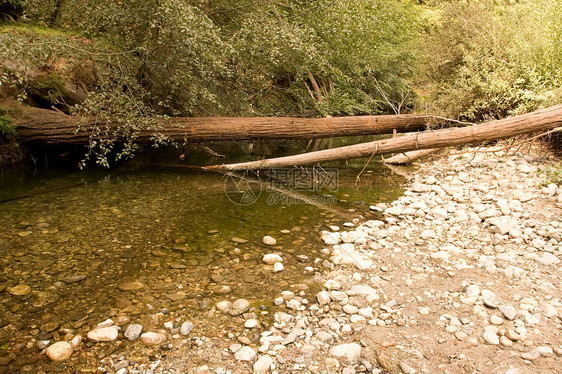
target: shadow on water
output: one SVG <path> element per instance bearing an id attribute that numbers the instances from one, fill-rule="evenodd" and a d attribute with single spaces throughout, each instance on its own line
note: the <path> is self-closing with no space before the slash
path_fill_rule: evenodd
<path id="1" fill-rule="evenodd" d="M 154 163 L 154 156 L 145 154 L 112 170 L 91 170 L 83 171 L 52 168 L 40 171 L 20 170 L 4 171 L 0 176 L 0 196 L 2 200 L 23 196 L 0 204 L 0 265 L 3 271 L 0 277 L 0 366 L 6 372 L 19 372 L 28 365 L 45 370 L 55 370 L 56 366 L 39 353 L 42 342 L 60 340 L 73 334 L 85 335 L 88 330 L 109 317 L 139 322 L 147 329 L 158 326 L 153 317 L 158 312 L 199 321 L 201 334 L 214 335 L 220 329 L 229 329 L 230 320 L 205 321 L 206 313 L 218 300 L 246 297 L 266 314 L 273 310 L 272 299 L 285 289 L 315 291 L 314 274 L 321 272 L 322 246 L 318 232 L 356 217 L 377 218 L 369 209 L 370 204 L 393 201 L 401 192 L 402 179 L 373 161 L 357 179 L 367 160 L 325 166 L 337 171 L 337 188 L 326 186 L 295 192 L 310 197 L 322 196 L 333 211 L 294 199 L 274 202 L 270 197 L 277 192 L 261 174 L 263 189 L 257 198 L 245 205 L 234 202 L 224 175 L 195 168 L 172 167 L 161 164 L 199 165 L 217 162 L 202 154 L 190 153 L 180 164 L 176 151 L 172 150 Z M 78 354 L 63 365 L 62 370 L 93 367 L 104 353 L 101 346 L 89 343 L 96 354 Z M 262 264 L 263 253 L 281 253 L 286 269 L 277 273 Z M 261 242 L 264 234 L 277 238 L 277 245 L 267 246 Z M 239 161 L 249 156 L 239 153 L 224 162 Z"/>

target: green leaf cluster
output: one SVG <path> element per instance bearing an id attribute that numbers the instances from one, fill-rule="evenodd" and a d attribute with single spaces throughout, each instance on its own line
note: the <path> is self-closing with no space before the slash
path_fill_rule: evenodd
<path id="1" fill-rule="evenodd" d="M 426 58 L 424 63 L 426 80 L 421 85 L 427 99 L 426 106 L 433 112 L 440 112 L 445 115 L 472 121 L 490 120 L 527 112 L 562 101 L 562 1 L 521 0 L 517 1 L 499 0 L 489 1 L 454 1 L 442 7 L 432 8 L 433 18 L 429 17 L 427 36 L 425 40 Z"/>

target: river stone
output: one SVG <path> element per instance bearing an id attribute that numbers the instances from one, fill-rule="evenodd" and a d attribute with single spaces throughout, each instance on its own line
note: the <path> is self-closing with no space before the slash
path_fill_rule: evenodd
<path id="1" fill-rule="evenodd" d="M 279 272 L 283 270 L 284 268 L 283 264 L 281 262 L 277 262 L 274 264 L 274 268 L 273 271 L 275 272 Z"/>
<path id="2" fill-rule="evenodd" d="M 135 291 L 143 289 L 145 286 L 144 284 L 138 281 L 134 281 L 130 282 L 120 283 L 117 287 L 119 290 L 124 291 Z"/>
<path id="3" fill-rule="evenodd" d="M 248 361 L 253 362 L 256 358 L 256 352 L 252 348 L 248 346 L 245 346 L 239 350 L 235 353 L 235 359 L 241 361 Z"/>
<path id="4" fill-rule="evenodd" d="M 257 319 L 251 318 L 253 319 L 249 319 L 245 322 L 244 327 L 250 329 L 255 327 L 258 326 L 259 323 Z"/>
<path id="5" fill-rule="evenodd" d="M 138 324 L 130 324 L 125 331 L 124 336 L 130 341 L 134 341 L 138 340 L 142 331 L 143 327 L 142 325 Z"/>
<path id="6" fill-rule="evenodd" d="M 17 296 L 22 296 L 27 294 L 31 291 L 31 287 L 27 285 L 23 284 L 20 284 L 10 288 L 9 289 L 10 294 Z"/>
<path id="7" fill-rule="evenodd" d="M 561 262 L 561 260 L 559 259 L 554 255 L 548 252 L 545 252 L 540 256 L 536 258 L 536 261 L 546 266 L 557 264 Z"/>
<path id="8" fill-rule="evenodd" d="M 180 330 L 180 334 L 181 334 L 185 336 L 189 334 L 194 328 L 194 324 L 191 322 L 185 322 L 181 325 Z"/>
<path id="9" fill-rule="evenodd" d="M 45 323 L 40 326 L 41 331 L 46 332 L 51 332 L 57 329 L 60 325 L 61 324 L 57 321 L 51 321 Z"/>
<path id="10" fill-rule="evenodd" d="M 230 310 L 230 315 L 235 316 L 237 316 L 245 312 L 250 308 L 250 304 L 248 300 L 242 299 L 237 299 L 232 305 L 231 309 Z"/>
<path id="11" fill-rule="evenodd" d="M 232 307 L 232 303 L 230 301 L 224 300 L 219 302 L 216 305 L 216 309 L 224 313 L 228 312 L 231 308 Z"/>
<path id="12" fill-rule="evenodd" d="M 77 335 L 73 337 L 70 342 L 71 346 L 74 348 L 78 346 L 79 346 L 83 339 L 83 337 L 81 335 Z"/>
<path id="13" fill-rule="evenodd" d="M 78 282 L 83 280 L 87 278 L 87 275 L 81 274 L 77 275 L 74 275 L 68 276 L 62 279 L 63 282 L 69 284 Z"/>
<path id="14" fill-rule="evenodd" d="M 522 353 L 521 356 L 524 359 L 532 361 L 540 357 L 540 352 L 535 349 L 532 350 L 527 352 Z"/>
<path id="15" fill-rule="evenodd" d="M 53 344 L 47 348 L 46 353 L 48 357 L 52 360 L 57 362 L 64 361 L 71 357 L 73 350 L 72 346 L 67 342 L 62 342 L 62 341 Z"/>
<path id="16" fill-rule="evenodd" d="M 341 359 L 345 359 L 350 361 L 354 361 L 358 359 L 361 354 L 361 346 L 356 343 L 346 343 L 348 344 L 343 344 L 332 347 L 329 351 L 330 354 L 337 357 Z"/>
<path id="17" fill-rule="evenodd" d="M 269 372 L 271 367 L 273 364 L 273 359 L 271 356 L 267 355 L 263 355 L 254 363 L 253 368 L 255 374 L 264 374 Z"/>
<path id="18" fill-rule="evenodd" d="M 264 244 L 269 245 L 273 245 L 277 244 L 277 243 L 276 239 L 270 236 L 264 236 L 262 240 Z"/>
<path id="19" fill-rule="evenodd" d="M 503 315 L 510 320 L 512 320 L 516 317 L 518 312 L 517 311 L 514 307 L 506 305 L 501 305 L 497 307 Z"/>
<path id="20" fill-rule="evenodd" d="M 330 296 L 329 292 L 325 291 L 320 291 L 316 296 L 317 300 L 319 305 L 325 305 L 330 303 Z"/>
<path id="21" fill-rule="evenodd" d="M 283 260 L 279 255 L 275 254 L 265 254 L 262 261 L 266 264 L 270 264 L 271 265 L 280 262 L 284 261 Z"/>
<path id="22" fill-rule="evenodd" d="M 487 327 L 489 328 L 485 328 L 485 332 L 483 333 L 482 337 L 486 343 L 493 345 L 498 345 L 499 343 L 499 338 L 497 334 L 497 332 L 495 328 L 491 328 Z"/>
<path id="23" fill-rule="evenodd" d="M 117 327 L 112 326 L 110 327 L 97 328 L 88 332 L 87 336 L 90 340 L 98 342 L 104 342 L 116 340 L 118 336 L 118 331 Z"/>
<path id="24" fill-rule="evenodd" d="M 164 343 L 167 339 L 165 335 L 160 333 L 150 332 L 146 332 L 141 335 L 141 341 L 147 346 L 158 346 Z"/>

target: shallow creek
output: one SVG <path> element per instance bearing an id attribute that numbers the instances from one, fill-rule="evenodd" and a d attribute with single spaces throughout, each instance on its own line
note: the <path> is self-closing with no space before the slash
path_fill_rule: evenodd
<path id="1" fill-rule="evenodd" d="M 400 194 L 403 179 L 376 163 L 372 163 L 361 173 L 366 160 L 330 165 L 338 170 L 337 191 L 327 187 L 313 192 L 302 188 L 299 194 L 321 197 L 328 209 L 314 205 L 279 199 L 279 189 L 273 190 L 262 174 L 262 190 L 257 199 L 246 205 L 235 204 L 229 182 L 223 174 L 196 169 L 128 164 L 111 171 L 62 172 L 53 169 L 32 173 L 24 170 L 5 172 L 0 176 L 0 200 L 26 195 L 30 196 L 0 203 L 0 267 L 0 373 L 50 371 L 93 371 L 99 359 L 132 344 L 121 338 L 115 343 L 95 344 L 86 341 L 71 360 L 61 364 L 50 362 L 41 351 L 41 342 L 67 339 L 75 334 L 86 335 L 87 331 L 109 317 L 125 326 L 130 322 L 140 323 L 147 329 L 158 325 L 162 316 L 192 321 L 196 326 L 198 336 L 212 337 L 229 329 L 229 318 L 207 318 L 208 312 L 219 300 L 248 299 L 265 320 L 276 309 L 272 301 L 283 290 L 314 292 L 315 288 L 314 275 L 323 270 L 319 231 L 360 217 L 373 218 L 368 206 L 380 202 L 390 202 Z M 262 263 L 263 254 L 280 253 L 284 261 L 284 269 L 278 273 Z M 277 244 L 269 247 L 261 241 L 266 234 L 275 237 Z M 292 186 L 275 184 L 294 191 Z"/>

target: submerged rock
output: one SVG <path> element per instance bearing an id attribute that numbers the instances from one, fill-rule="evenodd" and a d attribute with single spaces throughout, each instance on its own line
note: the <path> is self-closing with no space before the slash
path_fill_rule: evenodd
<path id="1" fill-rule="evenodd" d="M 189 334 L 194 328 L 194 324 L 191 322 L 185 322 L 181 325 L 180 330 L 180 334 L 181 334 L 185 336 Z"/>
<path id="2" fill-rule="evenodd" d="M 282 262 L 283 261 L 282 257 L 276 254 L 265 254 L 262 260 L 265 264 L 270 264 L 268 265 L 274 264 L 278 262 Z"/>
<path id="3" fill-rule="evenodd" d="M 165 335 L 160 333 L 150 332 L 146 332 L 141 335 L 141 340 L 145 345 L 150 346 L 158 346 L 164 343 L 167 339 Z"/>
<path id="4" fill-rule="evenodd" d="M 145 285 L 141 282 L 137 281 L 134 281 L 130 282 L 120 283 L 117 287 L 119 290 L 124 291 L 136 291 L 145 288 Z"/>
<path id="5" fill-rule="evenodd" d="M 97 328 L 88 332 L 87 337 L 91 340 L 97 342 L 104 342 L 116 340 L 118 336 L 118 327 L 111 327 Z"/>
<path id="6" fill-rule="evenodd" d="M 143 327 L 142 325 L 138 324 L 130 324 L 125 331 L 124 336 L 130 341 L 134 341 L 138 340 L 142 331 Z"/>
<path id="7" fill-rule="evenodd" d="M 264 236 L 262 240 L 264 244 L 269 245 L 273 245 L 277 244 L 277 243 L 276 239 L 270 236 Z"/>
<path id="8" fill-rule="evenodd" d="M 31 287 L 27 285 L 23 284 L 20 284 L 13 287 L 9 288 L 9 293 L 16 296 L 22 296 L 27 294 L 31 291 Z"/>
<path id="9" fill-rule="evenodd" d="M 47 348 L 46 353 L 48 357 L 52 360 L 57 362 L 64 361 L 71 357 L 73 350 L 72 346 L 67 342 L 62 342 L 62 341 L 53 344 Z"/>
<path id="10" fill-rule="evenodd" d="M 231 309 L 230 310 L 230 315 L 235 316 L 237 316 L 247 311 L 250 307 L 250 303 L 248 300 L 242 299 L 237 299 L 232 305 Z"/>

